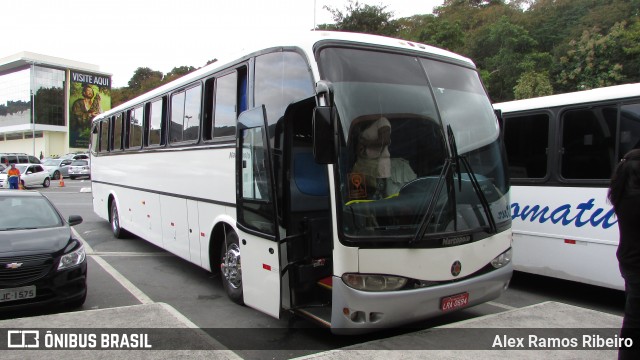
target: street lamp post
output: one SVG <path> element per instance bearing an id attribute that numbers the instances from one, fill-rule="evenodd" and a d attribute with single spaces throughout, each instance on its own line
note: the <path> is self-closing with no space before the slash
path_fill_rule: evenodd
<path id="1" fill-rule="evenodd" d="M 35 125 L 36 121 L 35 116 L 35 93 L 34 89 L 35 85 L 35 62 L 32 62 L 31 67 L 31 77 L 30 75 L 31 83 L 30 89 L 31 95 L 31 116 L 32 122 L 31 124 L 32 130 L 33 156 L 36 156 L 35 137 Z"/>

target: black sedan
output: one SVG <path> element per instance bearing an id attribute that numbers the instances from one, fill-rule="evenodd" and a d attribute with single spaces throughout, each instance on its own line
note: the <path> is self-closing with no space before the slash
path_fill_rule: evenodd
<path id="1" fill-rule="evenodd" d="M 82 223 L 82 217 L 73 214 L 66 221 L 46 197 L 35 191 L 17 191 L 1 190 L 0 195 L 0 311 L 5 311 L 34 306 L 63 305 L 71 307 L 79 307 L 84 303 L 87 292 L 86 278 L 87 272 L 86 254 L 82 242 L 74 237 L 70 227 Z"/>

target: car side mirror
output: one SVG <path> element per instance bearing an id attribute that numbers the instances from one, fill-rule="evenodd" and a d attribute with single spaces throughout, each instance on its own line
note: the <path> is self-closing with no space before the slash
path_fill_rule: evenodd
<path id="1" fill-rule="evenodd" d="M 69 225 L 72 226 L 78 225 L 82 223 L 83 222 L 83 218 L 81 216 L 77 215 L 70 215 L 68 221 Z"/>

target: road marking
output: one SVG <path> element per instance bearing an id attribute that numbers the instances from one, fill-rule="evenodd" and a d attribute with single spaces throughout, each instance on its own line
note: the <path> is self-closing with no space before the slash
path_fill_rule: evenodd
<path id="1" fill-rule="evenodd" d="M 508 305 L 491 301 L 485 303 L 496 307 L 498 307 L 507 310 L 513 310 L 518 308 Z"/>
<path id="2" fill-rule="evenodd" d="M 89 255 L 96 256 L 111 256 L 134 257 L 148 256 L 152 257 L 154 256 L 161 257 L 174 257 L 174 255 L 166 252 L 152 252 L 148 253 L 138 252 L 94 252 Z"/>
<path id="3" fill-rule="evenodd" d="M 154 303 L 154 301 L 109 264 L 103 259 L 99 255 L 95 255 L 94 250 L 90 246 L 80 235 L 73 227 L 72 229 L 77 238 L 81 240 L 84 244 L 86 253 L 90 256 L 108 273 L 119 283 L 137 299 L 140 303 L 145 304 L 150 304 Z"/>

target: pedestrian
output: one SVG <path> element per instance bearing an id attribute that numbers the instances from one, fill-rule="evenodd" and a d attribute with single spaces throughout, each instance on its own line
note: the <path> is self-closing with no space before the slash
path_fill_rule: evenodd
<path id="1" fill-rule="evenodd" d="M 21 175 L 19 170 L 15 167 L 15 163 L 11 163 L 10 168 L 7 173 L 9 185 L 10 190 L 11 189 L 19 189 L 20 175 Z"/>
<path id="2" fill-rule="evenodd" d="M 609 202 L 612 204 L 618 220 L 619 234 L 619 245 L 616 253 L 621 274 L 625 282 L 625 308 L 620 337 L 632 339 L 634 345 L 630 348 L 620 347 L 618 355 L 618 359 L 640 359 L 640 149 L 635 149 L 625 154 L 614 170 L 611 180 L 608 195 Z"/>

